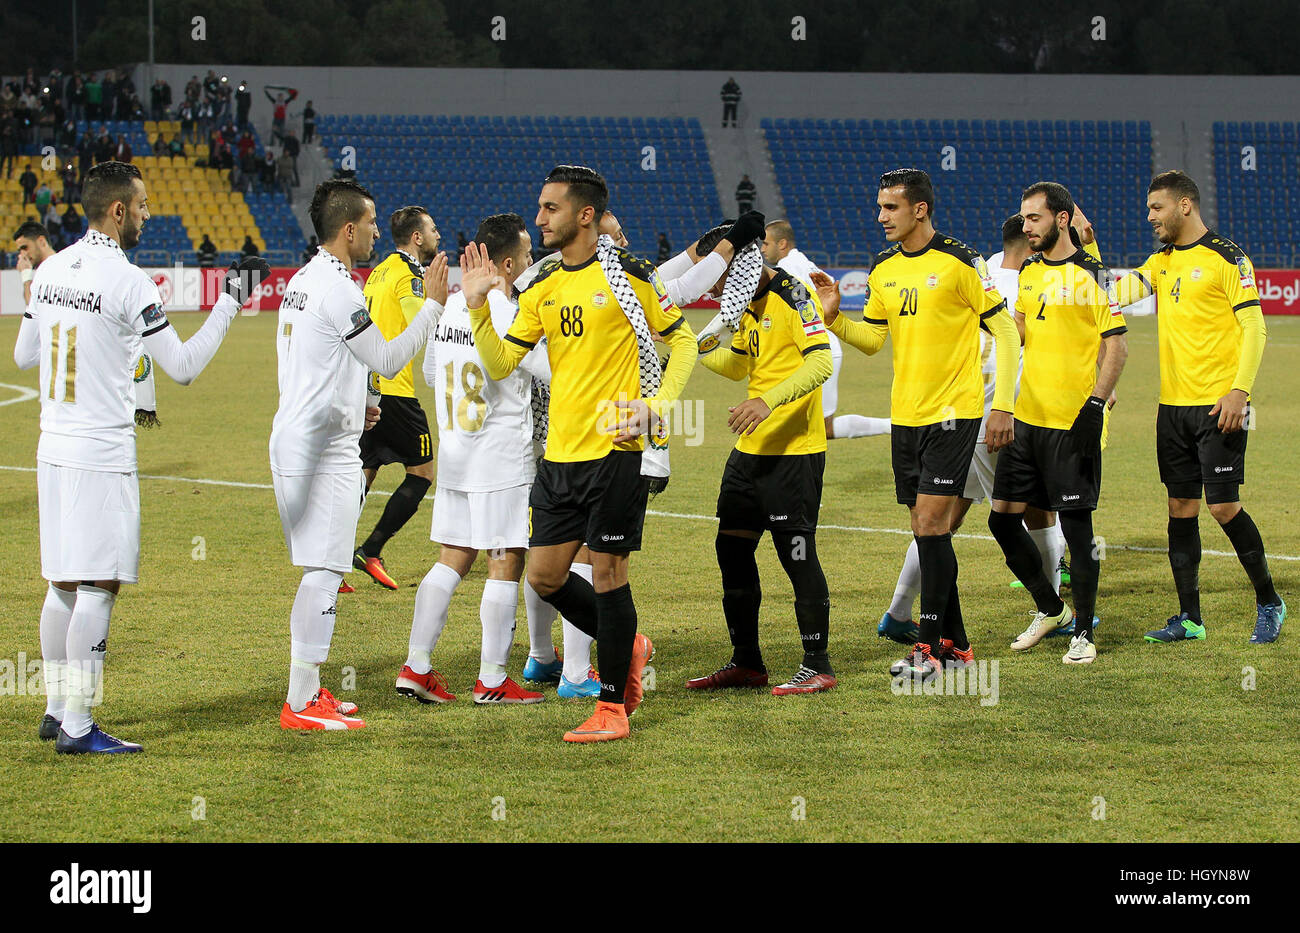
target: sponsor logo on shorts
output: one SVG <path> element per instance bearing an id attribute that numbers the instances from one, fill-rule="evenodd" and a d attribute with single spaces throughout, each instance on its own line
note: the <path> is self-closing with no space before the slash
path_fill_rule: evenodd
<path id="1" fill-rule="evenodd" d="M 788 520 L 789 516 L 787 514 L 777 515 L 773 514 L 769 514 L 769 521 L 781 521 Z"/>
<path id="2" fill-rule="evenodd" d="M 954 483 L 954 479 L 942 478 L 937 477 L 932 480 L 932 482 L 937 485 L 950 485 Z"/>
<path id="3" fill-rule="evenodd" d="M 1070 494 L 1062 496 L 1062 501 L 1066 502 L 1079 500 L 1082 497 L 1078 494 Z"/>
<path id="4" fill-rule="evenodd" d="M 625 536 L 623 535 L 615 535 L 603 534 L 600 540 L 603 542 L 615 542 L 624 540 Z"/>
<path id="5" fill-rule="evenodd" d="M 1217 466 L 1213 469 L 1216 474 L 1228 472 L 1232 472 L 1235 467 L 1229 466 Z"/>

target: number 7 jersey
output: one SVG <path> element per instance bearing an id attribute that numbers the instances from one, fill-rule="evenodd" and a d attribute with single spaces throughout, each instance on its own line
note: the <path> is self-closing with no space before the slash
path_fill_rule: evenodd
<path id="1" fill-rule="evenodd" d="M 896 244 L 878 257 L 868 279 L 868 297 L 863 319 L 868 325 L 889 327 L 894 373 L 891 396 L 891 422 L 903 426 L 923 426 L 951 419 L 981 419 L 984 414 L 984 389 L 980 351 L 979 328 L 981 322 L 1004 309 L 1005 303 L 978 252 L 955 239 L 939 233 L 919 252 L 909 253 Z"/>
<path id="2" fill-rule="evenodd" d="M 452 294 L 429 342 L 423 369 L 426 381 L 435 392 L 439 442 L 437 486 L 465 492 L 490 492 L 532 483 L 535 472 L 532 444 L 531 377 L 550 380 L 544 346 L 532 350 L 517 369 L 499 381 L 487 377 L 473 339 L 473 329 L 462 292 Z M 494 289 L 487 294 L 492 323 L 499 336 L 507 332 L 518 309 L 501 291 Z"/>

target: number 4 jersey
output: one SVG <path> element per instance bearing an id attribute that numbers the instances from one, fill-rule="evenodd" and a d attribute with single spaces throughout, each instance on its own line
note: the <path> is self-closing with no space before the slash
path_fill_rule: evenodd
<path id="1" fill-rule="evenodd" d="M 549 381 L 550 373 L 544 344 L 529 352 L 516 370 L 500 380 L 491 380 L 485 373 L 473 340 L 471 323 L 462 292 L 451 296 L 428 345 L 423 369 L 426 382 L 435 390 L 439 439 L 437 486 L 467 492 L 490 492 L 532 483 L 535 471 L 532 445 L 531 378 Z M 517 308 L 501 291 L 494 289 L 487 296 L 495 332 L 504 337 L 516 315 Z"/>

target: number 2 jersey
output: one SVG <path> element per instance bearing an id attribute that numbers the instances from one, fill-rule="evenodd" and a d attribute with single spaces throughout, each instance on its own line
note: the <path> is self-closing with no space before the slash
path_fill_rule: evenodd
<path id="1" fill-rule="evenodd" d="M 41 432 L 37 456 L 43 462 L 95 471 L 129 472 L 136 471 L 135 400 L 132 363 L 140 348 L 141 338 L 169 327 L 157 286 L 143 270 L 132 264 L 113 240 L 93 230 L 79 241 L 47 259 L 36 269 L 28 312 L 39 328 L 40 354 Z"/>
<path id="2" fill-rule="evenodd" d="M 526 355 L 518 368 L 498 381 L 486 376 L 473 339 L 473 328 L 462 292 L 451 296 L 428 345 L 423 370 L 426 381 L 436 392 L 436 418 L 438 425 L 437 486 L 467 492 L 489 492 L 532 483 L 535 472 L 532 442 L 531 382 L 534 377 L 549 382 L 550 374 L 543 346 L 536 347 Z M 495 288 L 487 294 L 493 329 L 504 338 L 517 313 L 517 306 Z"/>

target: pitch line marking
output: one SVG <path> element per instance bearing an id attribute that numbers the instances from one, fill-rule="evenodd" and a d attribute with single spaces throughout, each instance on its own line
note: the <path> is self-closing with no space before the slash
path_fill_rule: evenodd
<path id="1" fill-rule="evenodd" d="M 164 481 L 260 490 L 273 490 L 273 485 L 266 484 L 164 475 L 140 474 L 139 478 L 143 480 Z M 869 534 L 885 534 L 911 537 L 913 532 L 905 529 L 883 528 L 829 524 L 818 524 L 818 530 L 830 530 Z M 717 517 L 696 514 L 671 512 L 647 509 L 646 515 L 650 516 L 717 523 Z M 1127 545 L 1108 544 L 1109 549 L 1143 553 L 1166 554 L 1167 549 Z M 956 538 L 995 542 L 991 535 L 957 533 Z M 1266 553 L 1267 559 L 1300 562 L 1300 556 Z M 1203 549 L 1202 554 L 1236 558 L 1236 553 L 1209 549 Z M 35 473 L 36 468 L 0 465 L 0 470 Z M 372 490 L 367 496 L 390 496 L 391 492 Z"/>
<path id="2" fill-rule="evenodd" d="M 16 397 L 0 401 L 0 407 L 7 405 L 29 401 L 38 398 L 38 391 L 29 387 L 19 385 L 0 383 L 0 389 L 9 389 L 21 393 Z"/>

